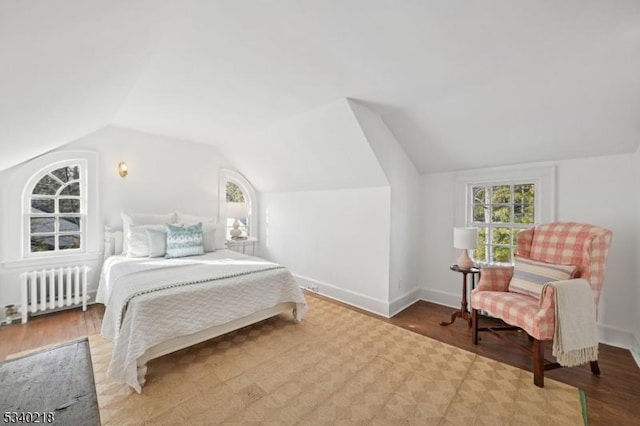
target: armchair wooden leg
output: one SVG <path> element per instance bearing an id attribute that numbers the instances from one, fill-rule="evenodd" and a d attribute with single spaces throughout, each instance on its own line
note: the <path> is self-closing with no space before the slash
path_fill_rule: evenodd
<path id="1" fill-rule="evenodd" d="M 477 309 L 472 309 L 472 315 L 471 319 L 472 325 L 472 341 L 474 345 L 478 345 L 478 313 Z"/>
<path id="2" fill-rule="evenodd" d="M 599 368 L 598 361 L 591 361 L 590 364 L 591 370 L 594 375 L 600 375 L 600 370 Z"/>
<path id="3" fill-rule="evenodd" d="M 538 339 L 533 338 L 533 364 L 534 384 L 539 387 L 544 387 L 544 373 L 545 369 L 544 364 L 544 343 Z"/>

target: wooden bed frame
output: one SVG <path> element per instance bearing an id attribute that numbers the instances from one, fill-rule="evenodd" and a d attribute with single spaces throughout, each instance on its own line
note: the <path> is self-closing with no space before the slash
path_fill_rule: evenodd
<path id="1" fill-rule="evenodd" d="M 137 359 L 137 364 L 138 380 L 141 386 L 144 386 L 147 369 L 146 365 L 148 361 L 162 356 L 194 345 L 256 323 L 272 317 L 284 312 L 291 311 L 293 315 L 294 322 L 298 322 L 296 319 L 296 303 L 292 302 L 284 302 L 269 308 L 258 311 L 252 314 L 221 325 L 211 327 L 192 334 L 174 338 L 158 344 L 148 349 L 142 356 Z"/>

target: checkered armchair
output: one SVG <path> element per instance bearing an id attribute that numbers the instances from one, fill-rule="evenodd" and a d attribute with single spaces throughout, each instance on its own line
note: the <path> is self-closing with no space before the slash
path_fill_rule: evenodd
<path id="1" fill-rule="evenodd" d="M 541 300 L 524 294 L 509 291 L 509 286 L 513 273 L 513 267 L 488 266 L 482 269 L 480 281 L 471 296 L 473 339 L 474 344 L 478 344 L 478 331 L 494 331 L 496 328 L 479 328 L 478 323 L 478 310 L 483 311 L 493 317 L 499 318 L 509 325 L 523 330 L 533 339 L 534 383 L 542 388 L 545 370 L 559 367 L 558 363 L 545 363 L 543 341 L 553 340 L 555 325 L 555 300 L 553 288 L 548 288 Z M 539 225 L 519 233 L 517 239 L 517 255 L 522 258 L 558 265 L 572 265 L 577 266 L 575 278 L 584 278 L 591 284 L 594 299 L 597 307 L 600 297 L 604 277 L 605 263 L 612 235 L 611 231 L 595 226 L 570 222 L 556 222 Z M 599 374 L 597 362 L 592 362 L 591 367 L 594 374 Z"/>

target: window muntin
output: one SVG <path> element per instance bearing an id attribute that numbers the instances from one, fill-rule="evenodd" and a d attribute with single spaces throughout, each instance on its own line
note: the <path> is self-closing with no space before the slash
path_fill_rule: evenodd
<path id="1" fill-rule="evenodd" d="M 474 260 L 479 263 L 512 263 L 515 252 L 517 235 L 521 230 L 526 229 L 537 223 L 536 194 L 536 182 L 521 182 L 479 183 L 471 183 L 467 185 L 468 202 L 466 225 L 479 228 L 479 236 L 478 247 L 473 254 Z"/>
<path id="2" fill-rule="evenodd" d="M 29 196 L 27 216 L 27 237 L 28 253 L 33 254 L 39 254 L 57 252 L 71 252 L 81 250 L 84 246 L 84 218 L 86 209 L 83 196 L 82 179 L 82 167 L 78 164 L 71 164 L 53 169 L 38 176 Z"/>

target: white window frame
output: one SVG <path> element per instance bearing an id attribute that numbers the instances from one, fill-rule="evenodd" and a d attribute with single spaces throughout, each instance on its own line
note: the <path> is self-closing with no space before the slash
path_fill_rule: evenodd
<path id="1" fill-rule="evenodd" d="M 3 237 L 0 241 L 2 248 L 1 265 L 5 268 L 16 268 L 45 267 L 72 265 L 82 261 L 100 259 L 103 246 L 100 211 L 99 207 L 98 178 L 99 174 L 98 155 L 95 151 L 61 150 L 42 155 L 22 164 L 14 169 L 13 173 L 8 176 L 7 190 L 2 194 L 2 201 L 6 209 L 6 217 L 0 225 L 0 229 Z M 84 242 L 83 251 L 71 250 L 66 250 L 55 252 L 39 252 L 35 255 L 30 255 L 26 232 L 27 220 L 26 213 L 31 211 L 25 208 L 25 198 L 30 199 L 30 192 L 27 188 L 32 188 L 31 184 L 33 180 L 39 180 L 36 176 L 40 175 L 46 170 L 54 170 L 60 164 L 78 163 L 80 161 L 86 161 L 85 180 L 85 195 L 86 199 L 84 224 L 86 235 Z"/>
<path id="2" fill-rule="evenodd" d="M 556 215 L 555 190 L 555 183 L 556 169 L 554 165 L 539 165 L 537 166 L 517 166 L 496 168 L 456 173 L 455 180 L 456 205 L 455 212 L 455 226 L 480 226 L 489 228 L 489 232 L 492 227 L 505 227 L 526 229 L 538 224 L 555 221 Z M 472 187 L 479 186 L 516 185 L 530 183 L 535 185 L 534 224 L 478 224 L 473 221 L 473 198 Z M 486 259 L 491 259 L 489 252 Z"/>
<path id="3" fill-rule="evenodd" d="M 53 256 L 77 254 L 86 252 L 86 242 L 87 234 L 86 229 L 87 216 L 86 212 L 87 208 L 87 183 L 88 163 L 86 159 L 70 159 L 51 164 L 33 175 L 25 187 L 23 194 L 23 248 L 25 258 L 37 258 L 47 256 Z M 60 168 L 78 166 L 80 170 L 80 177 L 78 181 L 79 187 L 80 212 L 78 214 L 62 213 L 56 211 L 53 213 L 37 214 L 31 212 L 31 201 L 34 198 L 32 192 L 36 185 L 46 176 L 51 175 L 52 172 Z M 31 218 L 36 217 L 55 217 L 54 232 L 49 234 L 57 241 L 59 237 L 69 234 L 80 234 L 80 247 L 76 249 L 70 249 L 60 250 L 57 243 L 55 244 L 56 248 L 50 251 L 43 251 L 31 252 L 31 239 L 32 235 L 30 227 Z M 80 217 L 80 226 L 79 231 L 73 232 L 66 232 L 58 230 L 58 217 L 75 216 Z M 59 192 L 67 185 L 77 181 L 73 181 L 66 184 L 62 183 L 63 185 L 55 196 L 47 197 L 35 197 L 38 198 L 50 198 L 54 200 L 58 200 L 66 197 L 60 196 Z M 56 207 L 59 204 L 55 202 Z"/>
<path id="4" fill-rule="evenodd" d="M 227 221 L 226 202 L 226 183 L 229 181 L 237 185 L 243 193 L 245 200 L 249 207 L 248 222 L 248 232 L 251 237 L 258 237 L 258 194 L 246 177 L 237 171 L 229 169 L 220 169 L 220 181 L 219 193 L 220 207 L 219 205 L 220 218 L 220 222 L 225 224 L 225 229 L 228 236 L 228 231 L 226 228 Z"/>

